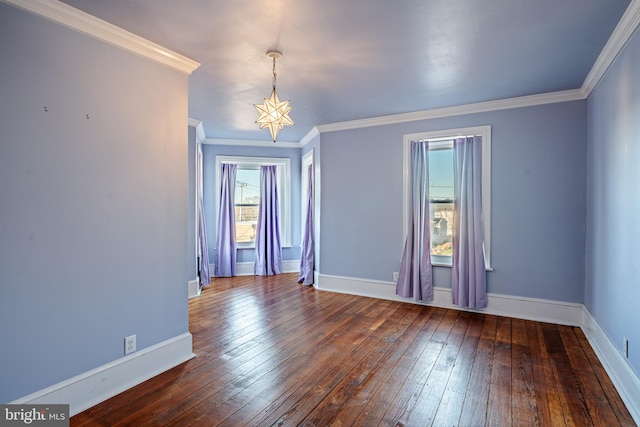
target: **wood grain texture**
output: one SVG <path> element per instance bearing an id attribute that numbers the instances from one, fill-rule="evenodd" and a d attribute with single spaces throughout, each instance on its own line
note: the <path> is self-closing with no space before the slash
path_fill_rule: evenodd
<path id="1" fill-rule="evenodd" d="M 71 418 L 71 426 L 294 426 L 484 426 L 626 426 L 635 425 L 605 371 L 579 328 L 319 291 L 296 283 L 297 275 L 285 274 L 277 276 L 215 279 L 200 297 L 189 300 L 190 326 L 196 357 Z"/>

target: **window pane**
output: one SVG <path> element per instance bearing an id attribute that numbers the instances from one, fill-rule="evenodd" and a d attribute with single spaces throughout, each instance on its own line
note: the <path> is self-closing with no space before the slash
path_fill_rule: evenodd
<path id="1" fill-rule="evenodd" d="M 453 216 L 453 203 L 430 203 L 431 235 L 431 251 L 432 255 L 448 256 L 452 256 L 452 238 Z"/>
<path id="2" fill-rule="evenodd" d="M 431 251 L 432 255 L 448 256 L 452 256 L 453 212 L 454 184 L 453 183 L 453 149 L 450 148 L 431 150 L 429 153 L 429 181 L 430 215 Z"/>
<path id="3" fill-rule="evenodd" d="M 235 202 L 236 240 L 239 243 L 249 243 L 255 241 L 255 236 L 260 198 L 260 169 L 238 169 L 236 176 Z"/>

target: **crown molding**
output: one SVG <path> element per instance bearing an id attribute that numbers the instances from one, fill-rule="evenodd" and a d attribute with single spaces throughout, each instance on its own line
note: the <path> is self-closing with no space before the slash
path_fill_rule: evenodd
<path id="1" fill-rule="evenodd" d="M 188 119 L 188 124 L 190 127 L 194 127 L 196 131 L 196 139 L 198 143 L 202 143 L 206 140 L 206 136 L 204 130 L 202 122 L 199 120 L 191 118 Z"/>
<path id="2" fill-rule="evenodd" d="M 439 118 L 516 108 L 571 101 L 582 100 L 586 98 L 581 89 L 569 90 L 504 99 L 435 109 L 355 120 L 322 125 L 316 126 L 320 133 L 368 127 Z"/>
<path id="3" fill-rule="evenodd" d="M 278 141 L 274 144 L 272 141 L 258 140 L 248 140 L 226 139 L 220 139 L 206 138 L 203 142 L 203 144 L 214 145 L 241 146 L 251 146 L 271 148 L 299 148 L 302 146 L 296 142 L 288 142 Z"/>
<path id="4" fill-rule="evenodd" d="M 11 5 L 100 40 L 115 46 L 171 67 L 187 74 L 191 74 L 200 64 L 193 60 L 109 23 L 56 0 L 0 0 Z"/>
<path id="5" fill-rule="evenodd" d="M 640 23 L 640 0 L 632 0 L 624 14 L 597 59 L 594 65 L 585 79 L 581 89 L 585 95 L 585 98 L 589 96 L 591 92 L 596 86 L 638 27 Z"/>
<path id="6" fill-rule="evenodd" d="M 271 147 L 302 148 L 314 138 L 322 133 L 401 123 L 470 114 L 525 107 L 586 99 L 584 92 L 580 89 L 569 90 L 504 99 L 464 105 L 390 115 L 314 126 L 299 142 L 278 142 Z M 265 146 L 265 141 L 249 140 L 213 139 L 208 138 L 202 143 L 218 145 L 253 146 Z"/>
<path id="7" fill-rule="evenodd" d="M 320 132 L 316 126 L 315 126 L 300 140 L 299 144 L 301 148 L 307 145 L 311 140 L 321 134 L 320 133 Z"/>

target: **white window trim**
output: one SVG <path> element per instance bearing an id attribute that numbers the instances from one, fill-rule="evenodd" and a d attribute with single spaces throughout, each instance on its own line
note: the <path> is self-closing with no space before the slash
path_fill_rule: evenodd
<path id="1" fill-rule="evenodd" d="M 491 257 L 491 125 L 453 129 L 423 132 L 403 135 L 403 239 L 406 239 L 408 230 L 409 208 L 409 182 L 410 176 L 409 167 L 410 149 L 411 141 L 422 140 L 444 139 L 449 140 L 464 136 L 477 135 L 482 137 L 482 198 L 485 256 L 485 265 L 487 270 L 492 270 Z M 442 256 L 436 259 L 432 255 L 432 264 L 439 266 L 451 266 L 451 264 L 441 263 Z"/>
<path id="2" fill-rule="evenodd" d="M 256 157 L 230 156 L 216 155 L 216 222 L 217 224 L 218 209 L 220 201 L 220 171 L 222 163 L 233 164 L 240 166 L 248 166 L 258 168 L 263 165 L 275 165 L 278 169 L 278 184 L 281 219 L 280 227 L 282 242 L 282 247 L 291 247 L 291 210 L 290 191 L 291 175 L 290 158 Z M 242 249 L 255 248 L 255 243 L 238 243 L 237 248 Z"/>

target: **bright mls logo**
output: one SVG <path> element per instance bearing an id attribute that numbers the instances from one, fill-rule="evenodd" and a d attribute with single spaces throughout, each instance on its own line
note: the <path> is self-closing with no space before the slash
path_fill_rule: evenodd
<path id="1" fill-rule="evenodd" d="M 0 427 L 9 426 L 29 425 L 41 427 L 69 427 L 69 405 L 63 404 L 41 405 L 19 405 L 5 404 L 0 406 Z"/>

